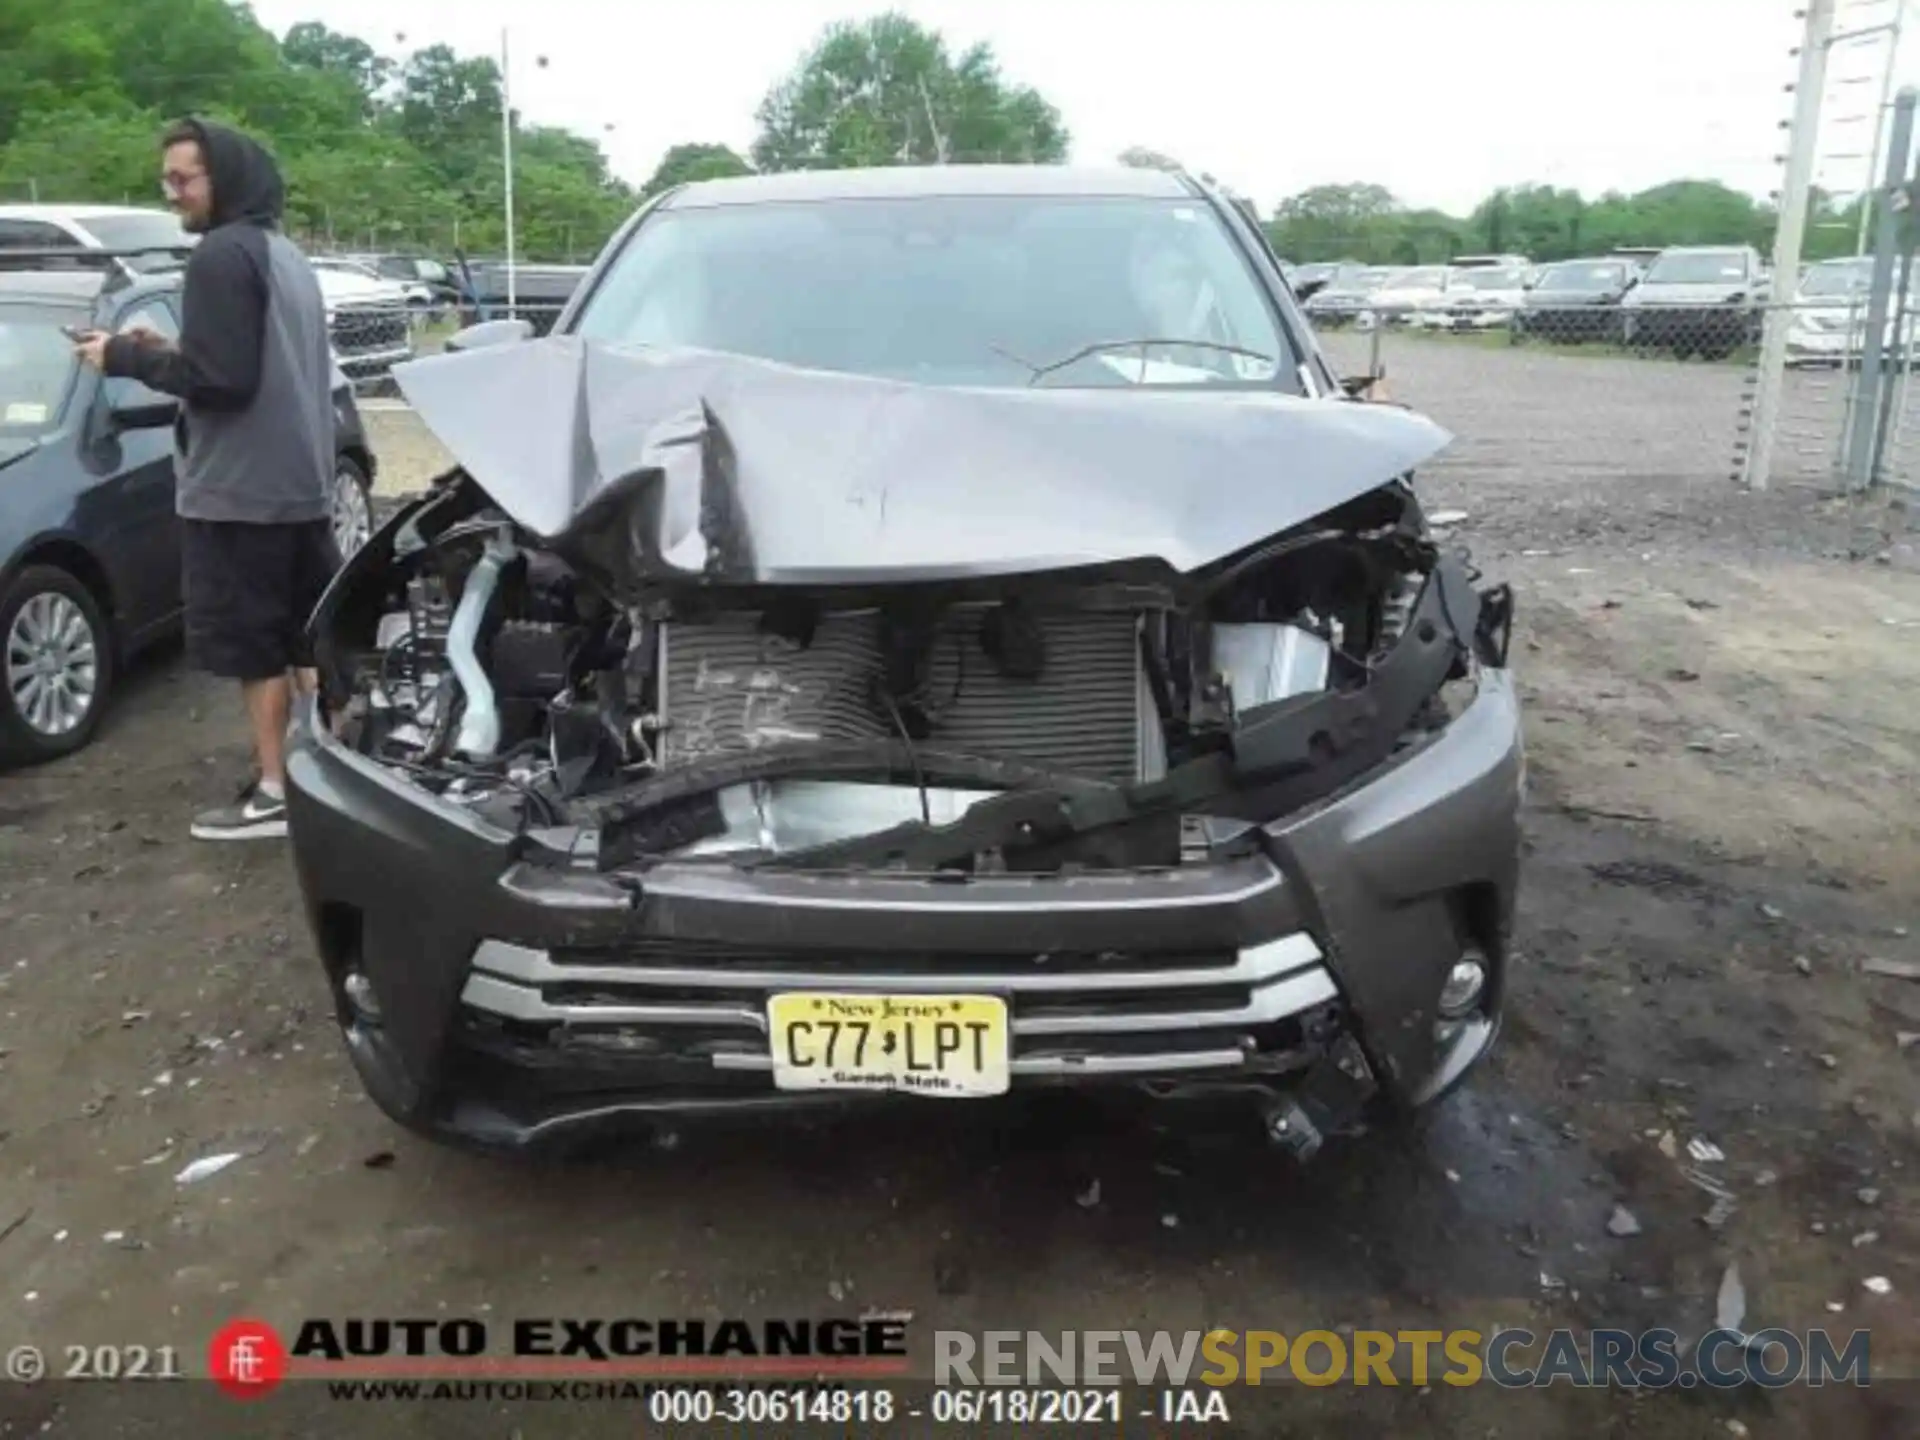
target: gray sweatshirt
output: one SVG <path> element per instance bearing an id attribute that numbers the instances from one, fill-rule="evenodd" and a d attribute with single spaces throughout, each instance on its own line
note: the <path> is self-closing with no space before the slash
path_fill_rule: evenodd
<path id="1" fill-rule="evenodd" d="M 333 367 L 325 303 L 315 274 L 301 251 L 278 229 L 285 191 L 274 161 L 258 143 L 225 127 L 200 121 L 201 150 L 211 180 L 214 223 L 195 247 L 186 266 L 179 345 L 142 344 L 132 336 L 115 337 L 106 348 L 106 374 L 131 376 L 182 401 L 181 424 L 176 428 L 177 511 L 184 519 L 273 524 L 319 520 L 329 515 L 334 463 Z"/>

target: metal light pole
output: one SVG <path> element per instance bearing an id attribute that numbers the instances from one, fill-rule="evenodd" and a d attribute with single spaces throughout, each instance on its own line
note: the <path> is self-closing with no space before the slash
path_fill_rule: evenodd
<path id="1" fill-rule="evenodd" d="M 509 316 L 517 314 L 514 178 L 512 151 L 512 107 L 510 85 L 509 31 L 503 25 L 501 33 L 502 129 L 502 147 L 504 187 L 507 300 Z"/>

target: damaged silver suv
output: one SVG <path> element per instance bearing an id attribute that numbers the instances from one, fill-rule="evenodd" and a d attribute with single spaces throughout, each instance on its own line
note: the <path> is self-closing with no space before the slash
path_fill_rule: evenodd
<path id="1" fill-rule="evenodd" d="M 1375 1110 L 1412 1112 L 1452 1086 L 1497 1034 L 1515 893 L 1523 749 L 1507 655 L 1512 603 L 1428 534 L 1411 477 L 1450 437 L 1405 409 L 1356 402 L 1328 369 L 1266 243 L 1232 203 L 1191 178 L 1150 171 L 958 166 L 754 177 L 689 185 L 650 202 L 610 243 L 546 338 L 511 320 L 465 331 L 462 352 L 398 367 L 396 382 L 457 463 L 352 557 L 313 617 L 323 692 L 296 724 L 288 794 L 296 865 L 348 1048 L 369 1092 L 395 1120 L 438 1138 L 513 1149 L 686 1115 L 992 1097 L 1058 1084 L 1247 1102 L 1267 1133 L 1303 1154 Z"/>

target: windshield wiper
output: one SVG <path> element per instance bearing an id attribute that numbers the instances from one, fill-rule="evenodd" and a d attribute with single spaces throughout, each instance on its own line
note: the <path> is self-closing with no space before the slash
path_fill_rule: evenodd
<path id="1" fill-rule="evenodd" d="M 1268 364 L 1276 364 L 1274 357 L 1254 350 L 1227 343 L 1195 338 L 1140 338 L 1093 342 L 1047 364 L 1035 365 L 996 345 L 991 347 L 997 353 L 1032 371 L 1028 384 L 1033 385 L 1046 376 L 1097 355 L 1115 350 L 1140 349 L 1143 369 L 1147 359 L 1146 349 L 1156 346 L 1191 346 L 1245 357 Z"/>

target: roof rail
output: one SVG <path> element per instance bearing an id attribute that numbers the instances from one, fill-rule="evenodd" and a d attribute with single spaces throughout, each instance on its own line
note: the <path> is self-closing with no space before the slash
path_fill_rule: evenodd
<path id="1" fill-rule="evenodd" d="M 114 248 L 72 245 L 57 247 L 0 247 L 0 268 L 15 269 L 56 268 L 45 263 L 51 261 L 65 261 L 78 267 L 118 260 L 156 255 L 174 255 L 184 260 L 192 253 L 193 245 L 153 245 L 137 247 Z"/>
<path id="2" fill-rule="evenodd" d="M 190 245 L 156 245 L 116 248 L 105 248 L 72 245 L 59 247 L 0 248 L 0 271 L 39 270 L 43 271 L 97 268 L 108 271 L 99 292 L 103 298 L 124 288 L 140 275 L 163 273 L 184 266 L 194 247 Z M 136 258 L 151 258 L 157 256 L 171 257 L 179 264 L 150 265 L 137 272 L 121 262 Z"/>

